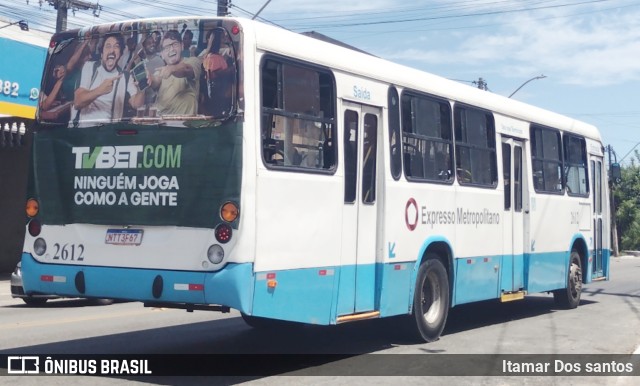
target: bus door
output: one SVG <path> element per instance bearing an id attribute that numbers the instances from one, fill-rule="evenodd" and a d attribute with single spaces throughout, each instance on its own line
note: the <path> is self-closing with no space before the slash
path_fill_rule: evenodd
<path id="1" fill-rule="evenodd" d="M 377 186 L 378 152 L 378 136 L 381 119 L 381 110 L 374 107 L 344 102 L 342 111 L 343 129 L 340 148 L 344 155 L 344 199 L 342 229 L 342 254 L 338 299 L 337 316 L 375 310 L 375 295 L 377 214 L 379 198 Z"/>
<path id="2" fill-rule="evenodd" d="M 591 271 L 591 278 L 594 279 L 604 277 L 603 260 L 603 242 L 604 238 L 603 231 L 603 206 L 607 204 L 603 202 L 603 180 L 602 176 L 603 170 L 603 159 L 600 157 L 591 156 L 590 162 L 591 170 L 591 175 L 593 198 L 593 247 L 592 255 L 593 259 Z"/>
<path id="3" fill-rule="evenodd" d="M 523 143 L 517 139 L 503 137 L 502 142 L 504 193 L 504 230 L 503 247 L 504 255 L 501 273 L 501 287 L 502 293 L 507 293 L 521 291 L 524 287 L 524 228 L 523 197 L 527 197 L 524 191 L 527 185 L 523 183 L 524 164 Z"/>

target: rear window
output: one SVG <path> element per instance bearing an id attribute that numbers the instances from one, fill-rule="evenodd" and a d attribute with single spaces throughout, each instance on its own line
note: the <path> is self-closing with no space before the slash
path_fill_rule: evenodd
<path id="1" fill-rule="evenodd" d="M 174 125 L 186 122 L 226 119 L 237 111 L 236 96 L 238 85 L 237 53 L 240 43 L 240 34 L 230 35 L 231 21 L 183 20 L 121 23 L 68 32 L 54 36 L 46 66 L 39 103 L 38 118 L 41 123 L 62 124 L 80 128 L 120 122 L 147 124 L 165 123 Z"/>

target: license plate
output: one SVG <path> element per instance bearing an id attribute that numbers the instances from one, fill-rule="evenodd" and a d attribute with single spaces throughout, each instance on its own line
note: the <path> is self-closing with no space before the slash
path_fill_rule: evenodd
<path id="1" fill-rule="evenodd" d="M 108 229 L 106 234 L 105 241 L 106 244 L 121 245 L 140 245 L 142 241 L 143 234 L 143 230 L 139 229 Z"/>

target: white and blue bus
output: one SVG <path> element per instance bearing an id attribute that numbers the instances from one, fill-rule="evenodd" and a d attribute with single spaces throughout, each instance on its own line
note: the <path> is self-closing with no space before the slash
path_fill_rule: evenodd
<path id="1" fill-rule="evenodd" d="M 610 214 L 603 145 L 598 129 L 589 124 L 353 50 L 242 18 L 174 18 L 131 21 L 54 34 L 46 64 L 33 148 L 22 268 L 26 292 L 129 300 L 190 310 L 238 310 L 250 326 L 267 326 L 282 320 L 324 325 L 406 314 L 416 335 L 429 342 L 440 338 L 450 307 L 490 299 L 513 301 L 532 293 L 549 292 L 566 309 L 578 306 L 583 284 L 610 277 Z M 182 39 L 188 29 L 194 40 Z M 64 66 L 64 79 L 56 72 Z"/>

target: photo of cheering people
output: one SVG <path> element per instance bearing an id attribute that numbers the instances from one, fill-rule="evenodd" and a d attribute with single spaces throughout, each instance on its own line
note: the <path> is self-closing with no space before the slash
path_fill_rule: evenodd
<path id="1" fill-rule="evenodd" d="M 239 43 L 234 41 L 225 27 L 198 20 L 144 23 L 140 22 L 121 23 L 69 32 L 69 38 L 58 42 L 51 51 L 46 65 L 51 69 L 45 76 L 43 92 L 40 98 L 40 118 L 43 123 L 67 124 L 73 128 L 95 127 L 110 123 L 125 122 L 136 124 L 154 124 L 160 122 L 169 122 L 173 125 L 189 125 L 189 121 L 202 121 L 228 118 L 236 108 L 234 100 L 237 94 L 239 62 L 236 55 Z"/>

